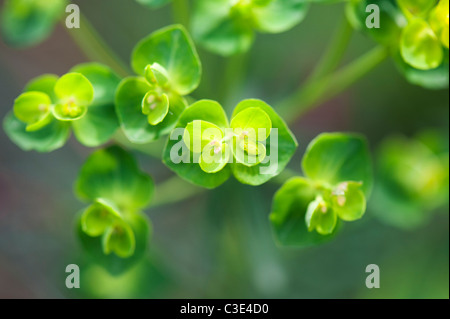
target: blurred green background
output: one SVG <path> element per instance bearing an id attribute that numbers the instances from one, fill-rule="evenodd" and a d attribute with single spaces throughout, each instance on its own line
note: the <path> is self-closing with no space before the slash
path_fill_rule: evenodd
<path id="1" fill-rule="evenodd" d="M 0 298 L 138 297 L 149 298 L 449 298 L 449 230 L 448 207 L 443 208 L 421 227 L 411 230 L 403 230 L 383 224 L 369 210 L 361 221 L 347 224 L 335 240 L 320 246 L 304 249 L 289 249 L 277 247 L 273 239 L 268 219 L 273 194 L 281 185 L 270 182 L 258 188 L 241 185 L 232 179 L 218 189 L 206 192 L 186 201 L 147 210 L 154 226 L 148 257 L 122 276 L 113 277 L 86 259 L 75 237 L 74 216 L 84 205 L 76 199 L 72 192 L 73 183 L 83 162 L 92 150 L 82 147 L 73 139 L 62 149 L 49 154 L 20 151 L 0 129 Z M 302 117 L 291 128 L 301 144 L 289 167 L 300 174 L 300 162 L 306 146 L 317 134 L 327 131 L 355 131 L 367 136 L 374 151 L 384 138 L 396 133 L 412 135 L 425 128 L 438 128 L 448 133 L 449 91 L 430 91 L 408 84 L 397 71 L 392 61 L 388 60 L 345 93 Z M 201 87 L 194 93 L 193 97 L 218 99 L 229 112 L 242 98 L 260 98 L 277 107 L 276 102 L 295 90 L 311 71 L 343 16 L 344 6 L 340 4 L 313 6 L 305 21 L 289 32 L 277 35 L 259 35 L 243 67 L 243 77 L 228 96 L 223 95 L 224 59 L 199 49 L 205 72 Z M 0 42 L 0 118 L 4 117 L 27 82 L 34 77 L 46 73 L 65 74 L 72 66 L 87 61 L 63 28 L 59 25 L 49 40 L 31 49 L 15 50 Z M 156 29 L 173 23 L 169 6 L 154 12 L 131 0 L 86 1 L 74 1 L 116 53 L 127 62 L 135 43 Z M 174 175 L 158 160 L 136 153 L 142 168 L 151 174 L 157 183 Z M 345 60 L 350 61 L 373 47 L 374 42 L 360 34 L 355 34 Z M 81 271 L 81 288 L 70 290 L 65 287 L 65 266 L 72 263 L 80 264 Z M 369 290 L 365 285 L 367 264 L 378 264 L 381 270 L 381 288 Z"/>

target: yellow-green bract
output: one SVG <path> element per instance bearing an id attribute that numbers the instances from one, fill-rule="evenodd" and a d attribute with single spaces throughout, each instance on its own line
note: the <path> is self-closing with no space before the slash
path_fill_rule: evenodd
<path id="1" fill-rule="evenodd" d="M 115 99 L 116 111 L 125 134 L 132 143 L 147 143 L 167 134 L 173 129 L 180 115 L 188 105 L 184 97 L 197 88 L 200 82 L 202 70 L 200 61 L 194 45 L 184 27 L 177 25 L 164 28 L 153 33 L 138 43 L 135 48 L 132 55 L 132 69 L 140 76 L 127 77 L 118 86 Z"/>
<path id="2" fill-rule="evenodd" d="M 362 218 L 366 209 L 366 201 L 371 192 L 372 184 L 372 167 L 367 141 L 359 135 L 336 133 L 326 133 L 318 136 L 308 147 L 302 162 L 302 166 L 305 177 L 295 177 L 287 181 L 274 196 L 270 219 L 277 242 L 282 245 L 293 246 L 307 246 L 323 242 L 334 236 L 339 228 L 339 220 L 352 221 Z"/>
<path id="3" fill-rule="evenodd" d="M 146 174 L 140 171 L 134 158 L 116 145 L 108 148 L 94 152 L 86 161 L 81 170 L 75 185 L 76 193 L 80 199 L 91 204 L 85 210 L 81 212 L 78 219 L 79 235 L 83 245 L 96 258 L 108 267 L 112 264 L 118 264 L 125 268 L 130 266 L 142 257 L 146 249 L 151 229 L 150 222 L 141 211 L 149 204 L 154 190 L 153 180 Z"/>
<path id="4" fill-rule="evenodd" d="M 216 0 L 199 0 L 196 3 L 193 19 L 193 35 L 204 47 L 213 52 L 221 55 L 228 56 L 240 53 L 246 52 L 250 47 L 253 42 L 255 30 L 260 32 L 269 33 L 278 33 L 286 31 L 290 29 L 302 21 L 306 14 L 308 7 L 307 1 L 301 0 Z"/>
<path id="5" fill-rule="evenodd" d="M 432 1 L 424 0 L 418 1 L 414 0 L 381 0 L 376 3 L 380 10 L 380 28 L 368 28 L 366 24 L 367 14 L 366 7 L 373 2 L 366 0 L 353 0 L 348 3 L 347 17 L 354 27 L 370 35 L 380 44 L 389 48 L 399 69 L 410 82 L 427 88 L 438 89 L 448 87 L 449 79 L 449 73 L 448 69 L 449 63 L 448 41 L 449 27 L 448 12 L 449 0 Z"/>
<path id="6" fill-rule="evenodd" d="M 232 173 L 238 181 L 245 184 L 260 185 L 266 182 L 283 171 L 293 155 L 297 147 L 297 142 L 294 136 L 285 123 L 273 109 L 263 101 L 257 100 L 246 100 L 239 103 L 234 110 L 232 117 L 231 126 L 221 105 L 215 101 L 203 100 L 195 103 L 185 110 L 181 116 L 165 147 L 163 158 L 164 163 L 181 177 L 194 184 L 208 188 L 214 188 L 224 183 Z M 214 161 L 207 165 L 203 165 L 201 156 L 205 156 L 204 150 L 208 151 L 208 144 Z M 264 134 L 248 139 L 249 127 L 264 129 Z M 199 145 L 204 147 L 197 149 L 191 144 L 192 138 L 187 141 L 186 133 L 191 137 L 200 139 Z M 205 129 L 215 129 L 213 133 L 205 135 L 201 134 Z M 226 134 L 230 129 L 239 134 L 231 136 Z M 196 133 L 193 129 L 195 125 L 199 125 L 200 131 Z M 241 157 L 236 151 L 242 150 Z M 233 150 L 228 148 L 234 145 Z M 261 142 L 265 141 L 265 147 Z"/>
<path id="7" fill-rule="evenodd" d="M 116 87 L 121 79 L 108 67 L 94 63 L 78 65 L 67 74 L 61 77 L 54 75 L 43 75 L 31 81 L 26 87 L 23 94 L 16 99 L 13 110 L 4 118 L 4 128 L 9 137 L 20 147 L 25 150 L 34 150 L 42 152 L 50 152 L 63 146 L 69 137 L 72 128 L 77 139 L 85 146 L 96 147 L 108 141 L 118 128 L 119 124 L 115 113 L 113 100 Z"/>

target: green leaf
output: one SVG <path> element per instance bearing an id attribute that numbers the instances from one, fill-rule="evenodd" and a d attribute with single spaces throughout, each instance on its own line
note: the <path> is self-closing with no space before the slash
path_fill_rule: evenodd
<path id="1" fill-rule="evenodd" d="M 144 97 L 142 103 L 142 113 L 147 116 L 148 121 L 150 125 L 156 125 L 162 122 L 167 115 L 169 111 L 169 99 L 167 94 L 163 94 L 159 95 L 157 91 L 149 91 Z"/>
<path id="2" fill-rule="evenodd" d="M 74 73 L 78 73 L 82 75 L 89 81 L 92 86 L 94 91 L 94 95 L 93 99 L 90 103 L 90 107 L 92 106 L 108 104 L 113 104 L 114 102 L 115 93 L 117 86 L 121 80 L 119 76 L 109 67 L 98 63 L 83 63 L 85 64 L 80 64 L 72 68 L 70 72 Z M 87 87 L 86 90 L 90 90 Z"/>
<path id="3" fill-rule="evenodd" d="M 267 152 L 265 145 L 254 140 L 250 140 L 246 138 L 242 139 L 236 136 L 233 140 L 233 153 L 234 157 L 238 163 L 248 167 L 252 167 L 257 165 L 261 163 L 266 157 Z"/>
<path id="4" fill-rule="evenodd" d="M 333 208 L 328 205 L 320 195 L 315 200 L 308 205 L 307 212 L 305 218 L 306 224 L 309 232 L 316 231 L 321 235 L 327 235 L 332 234 L 337 224 L 337 215 Z"/>
<path id="5" fill-rule="evenodd" d="M 231 13 L 231 0 L 217 0 L 213 1 L 207 0 L 199 0 L 193 15 L 192 28 L 194 38 L 206 48 L 213 52 L 224 56 L 228 56 L 245 52 L 249 50 L 254 40 L 253 23 L 239 17 L 234 18 Z"/>
<path id="6" fill-rule="evenodd" d="M 380 183 L 385 187 L 401 201 L 417 203 L 424 207 L 436 207 L 448 200 L 448 150 L 440 154 L 436 154 L 426 145 L 422 141 L 399 136 L 390 138 L 383 142 L 379 150 L 378 167 Z"/>
<path id="7" fill-rule="evenodd" d="M 136 1 L 144 5 L 148 6 L 153 9 L 161 7 L 165 5 L 170 2 L 172 1 L 170 0 L 138 0 Z"/>
<path id="8" fill-rule="evenodd" d="M 398 68 L 403 74 L 410 83 L 421 86 L 425 88 L 435 90 L 448 88 L 449 84 L 449 56 L 448 51 L 445 54 L 444 62 L 438 68 L 429 70 L 421 70 L 417 69 L 406 63 L 403 59 L 399 54 L 395 56 L 395 61 Z"/>
<path id="9" fill-rule="evenodd" d="M 144 144 L 155 140 L 164 135 L 169 134 L 176 124 L 180 115 L 187 106 L 185 99 L 173 93 L 168 94 L 169 100 L 169 112 L 162 122 L 157 125 L 150 125 L 147 116 L 142 113 L 142 102 L 145 96 L 152 88 L 144 78 L 138 77 L 127 77 L 118 86 L 115 99 L 116 107 L 116 111 L 120 122 L 124 132 L 127 137 L 131 142 L 139 144 Z"/>
<path id="10" fill-rule="evenodd" d="M 117 220 L 121 220 L 120 214 L 114 206 L 113 204 L 101 199 L 97 199 L 94 204 L 88 207 L 83 213 L 81 217 L 81 225 L 84 232 L 88 235 L 92 237 L 96 237 L 100 236 Z"/>
<path id="11" fill-rule="evenodd" d="M 168 86 L 170 80 L 169 79 L 169 75 L 166 69 L 157 63 L 152 64 L 154 65 L 147 65 L 144 72 L 145 72 L 145 77 L 149 84 L 153 85 L 157 85 L 160 87 L 164 87 Z"/>
<path id="12" fill-rule="evenodd" d="M 193 43 L 184 27 L 180 25 L 173 25 L 157 31 L 153 33 L 148 37 L 139 42 L 135 48 L 132 55 L 132 66 L 135 72 L 140 75 L 145 75 L 145 70 L 147 66 L 156 63 L 166 70 L 169 78 L 170 89 L 182 96 L 189 94 L 198 87 L 201 79 L 201 63 Z"/>
<path id="13" fill-rule="evenodd" d="M 229 126 L 227 117 L 221 105 L 216 102 L 208 100 L 203 100 L 195 103 L 185 110 L 181 116 L 164 149 L 163 162 L 172 170 L 184 179 L 194 184 L 207 188 L 216 188 L 225 182 L 230 177 L 230 170 L 228 165 L 216 173 L 211 174 L 202 170 L 199 164 L 194 162 L 199 156 L 193 157 L 189 149 L 183 140 L 185 129 L 189 124 L 196 120 L 200 120 L 212 123 L 224 131 Z"/>
<path id="14" fill-rule="evenodd" d="M 273 0 L 271 1 L 265 1 L 260 5 L 254 5 L 253 12 L 256 27 L 259 31 L 271 33 L 279 33 L 284 32 L 292 28 L 303 20 L 309 8 L 309 4 L 303 0 Z"/>
<path id="15" fill-rule="evenodd" d="M 296 246 L 303 247 L 318 244 L 326 241 L 332 238 L 337 231 L 337 227 L 332 234 L 324 236 L 316 232 L 309 232 L 306 222 L 306 215 L 311 202 L 313 202 L 319 193 L 317 189 L 312 186 L 308 180 L 300 177 L 296 177 L 289 180 L 278 190 L 274 197 L 273 202 L 272 211 L 270 215 L 270 220 L 275 237 L 278 243 L 285 246 Z"/>
<path id="16" fill-rule="evenodd" d="M 357 0 L 355 1 L 349 1 L 346 9 L 347 18 L 354 28 L 369 35 L 371 37 L 377 42 L 390 47 L 397 48 L 400 40 L 402 29 L 407 23 L 407 21 L 401 11 L 398 7 L 395 0 L 378 0 L 376 3 L 380 9 L 380 28 L 367 28 L 366 21 L 368 18 L 370 13 L 366 12 L 367 8 L 370 4 L 374 4 L 374 2 L 370 0 Z"/>
<path id="17" fill-rule="evenodd" d="M 55 85 L 54 89 L 56 97 L 61 100 L 66 101 L 72 99 L 74 103 L 80 106 L 85 106 L 90 105 L 94 98 L 94 88 L 90 82 L 83 74 L 79 73 L 71 72 L 73 73 L 68 73 L 59 78 Z"/>
<path id="18" fill-rule="evenodd" d="M 267 151 L 267 155 L 263 163 L 250 167 L 237 163 L 232 165 L 233 173 L 237 180 L 242 183 L 256 186 L 264 183 L 281 173 L 285 168 L 294 154 L 298 145 L 295 137 L 289 129 L 287 125 L 283 120 L 269 105 L 262 101 L 258 100 L 245 100 L 238 104 L 233 113 L 232 118 L 243 111 L 252 108 L 258 108 L 268 115 L 272 124 L 271 134 L 267 140 L 265 147 Z"/>
<path id="19" fill-rule="evenodd" d="M 134 234 L 132 230 L 126 223 L 120 222 L 115 222 L 112 226 L 108 227 L 102 237 L 103 252 L 107 255 L 114 253 L 119 257 L 124 258 L 131 257 L 134 253 L 136 244 Z"/>
<path id="20" fill-rule="evenodd" d="M 24 90 L 24 92 L 30 92 L 35 91 L 44 93 L 49 96 L 52 102 L 52 103 L 56 103 L 57 99 L 55 95 L 54 88 L 56 83 L 59 78 L 57 75 L 50 74 L 47 74 L 40 76 L 30 81 L 26 86 Z"/>
<path id="21" fill-rule="evenodd" d="M 34 45 L 44 40 L 49 36 L 58 20 L 65 14 L 65 8 L 68 4 L 68 0 L 6 0 L 4 3 L 1 18 L 1 29 L 4 40 L 7 44 L 18 47 L 22 47 Z"/>
<path id="22" fill-rule="evenodd" d="M 40 129 L 51 122 L 51 106 L 52 108 L 50 97 L 44 93 L 40 92 L 27 92 L 22 94 L 15 100 L 14 105 L 14 113 L 17 118 L 23 122 L 27 124 L 26 131 L 34 131 Z"/>
<path id="23" fill-rule="evenodd" d="M 103 251 L 102 237 L 91 237 L 84 232 L 81 226 L 81 214 L 78 215 L 76 219 L 76 230 L 82 246 L 89 255 L 93 261 L 99 264 L 113 274 L 119 275 L 125 272 L 142 260 L 147 250 L 149 238 L 151 234 L 151 224 L 148 218 L 143 213 L 132 213 L 123 217 L 124 222 L 132 229 L 135 240 L 135 247 L 133 255 L 127 258 L 122 258 L 113 253 L 106 256 Z"/>
<path id="24" fill-rule="evenodd" d="M 34 150 L 40 152 L 50 152 L 62 147 L 68 139 L 70 135 L 70 125 L 66 122 L 61 122 L 54 119 L 47 125 L 39 130 L 30 132 L 26 130 L 27 125 L 23 122 L 16 118 L 12 111 L 4 118 L 3 125 L 5 131 L 11 140 L 22 149 L 26 151 Z"/>
<path id="25" fill-rule="evenodd" d="M 430 26 L 431 26 L 440 39 L 443 45 L 448 49 L 449 47 L 449 0 L 441 0 L 437 6 L 433 10 L 430 14 L 429 19 Z"/>
<path id="26" fill-rule="evenodd" d="M 72 123 L 75 134 L 77 138 L 83 145 L 91 147 L 96 147 L 105 143 L 109 140 L 119 127 L 119 122 L 116 115 L 114 101 L 115 91 L 120 81 L 119 76 L 113 72 L 110 68 L 100 64 L 94 63 L 86 63 L 75 67 L 70 71 L 84 75 L 92 85 L 94 89 L 94 98 L 87 111 L 86 115 L 80 119 Z"/>
<path id="27" fill-rule="evenodd" d="M 94 89 L 92 85 L 86 77 L 80 73 L 68 73 L 63 76 L 56 82 L 54 90 L 58 101 L 52 110 L 53 114 L 58 120 L 65 121 L 74 121 L 83 117 L 87 112 L 87 108 L 94 98 Z"/>
<path id="28" fill-rule="evenodd" d="M 154 190 L 154 185 L 152 179 L 146 174 L 140 171 L 134 158 L 122 149 L 116 146 L 113 146 L 108 148 L 94 152 L 86 161 L 81 170 L 75 185 L 76 192 L 81 199 L 88 201 L 92 201 L 101 198 L 115 203 L 120 211 L 134 211 L 146 207 L 149 203 Z"/>
<path id="29" fill-rule="evenodd" d="M 238 113 L 232 118 L 230 126 L 234 129 L 234 133 L 238 135 L 247 136 L 250 134 L 250 139 L 256 141 L 265 141 L 269 137 L 272 127 L 272 123 L 270 118 L 268 114 L 258 107 L 250 107 Z M 264 134 L 259 134 L 259 132 L 264 132 Z"/>
<path id="30" fill-rule="evenodd" d="M 194 153 L 202 153 L 205 148 L 212 142 L 214 142 L 213 147 L 218 143 L 223 139 L 224 135 L 223 131 L 216 125 L 212 123 L 205 121 L 200 120 L 196 120 L 187 124 L 184 133 L 183 140 L 187 147 Z"/>
<path id="31" fill-rule="evenodd" d="M 332 133 L 325 133 L 320 135 L 310 143 L 303 158 L 302 164 L 303 170 L 306 176 L 317 182 L 325 183 L 326 185 L 335 186 L 346 181 L 363 182 L 362 189 L 367 197 L 370 192 L 373 180 L 371 160 L 368 145 L 364 137 L 352 134 Z"/>
<path id="32" fill-rule="evenodd" d="M 204 171 L 208 173 L 216 173 L 220 171 L 228 164 L 231 154 L 228 144 L 224 143 L 217 142 L 212 145 L 208 145 L 201 155 L 199 162 L 200 168 Z"/>
<path id="33" fill-rule="evenodd" d="M 362 218 L 366 210 L 366 199 L 364 194 L 360 187 L 363 186 L 359 183 L 353 182 L 345 182 L 338 185 L 333 192 L 332 200 L 333 210 L 338 214 L 339 218 L 345 221 L 354 221 Z"/>
<path id="34" fill-rule="evenodd" d="M 420 132 L 419 137 L 407 138 L 403 136 L 392 136 L 383 141 L 378 149 L 377 164 L 377 182 L 375 186 L 371 209 L 377 217 L 387 224 L 406 229 L 412 229 L 424 224 L 431 217 L 434 210 L 448 205 L 449 183 L 449 170 L 448 139 L 447 134 L 433 131 Z"/>
<path id="35" fill-rule="evenodd" d="M 444 59 L 444 52 L 440 41 L 427 22 L 421 19 L 416 19 L 409 23 L 407 27 L 403 31 L 400 47 L 402 56 L 405 61 L 416 69 L 423 70 L 435 69 L 441 65 Z"/>

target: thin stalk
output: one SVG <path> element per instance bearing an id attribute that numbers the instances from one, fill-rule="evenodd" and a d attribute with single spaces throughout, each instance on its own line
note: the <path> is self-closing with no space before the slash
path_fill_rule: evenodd
<path id="1" fill-rule="evenodd" d="M 173 0 L 172 3 L 172 11 L 173 19 L 175 23 L 179 23 L 183 25 L 187 28 L 189 28 L 190 20 L 190 14 L 189 1 L 187 0 Z"/>
<path id="2" fill-rule="evenodd" d="M 246 63 L 249 56 L 248 53 L 244 53 L 228 57 L 224 66 L 223 79 L 220 90 L 219 95 L 219 99 L 224 105 L 228 105 L 230 99 L 241 85 L 244 79 L 244 72 L 246 68 Z"/>
<path id="3" fill-rule="evenodd" d="M 332 40 L 325 53 L 308 80 L 308 82 L 313 82 L 327 75 L 335 70 L 339 65 L 347 49 L 353 34 L 353 29 L 349 22 L 347 18 L 344 17 Z"/>
<path id="4" fill-rule="evenodd" d="M 109 66 L 117 73 L 121 76 L 127 76 L 131 74 L 130 69 L 121 60 L 116 54 L 105 42 L 84 15 L 80 15 L 80 28 L 67 29 L 64 25 L 64 27 L 75 42 L 89 60 L 99 62 Z"/>
<path id="5" fill-rule="evenodd" d="M 388 55 L 388 50 L 380 45 L 374 49 L 335 73 L 318 80 L 305 85 L 302 90 L 295 93 L 280 104 L 279 111 L 291 123 L 306 112 L 333 98 L 347 89 L 356 82 L 371 71 L 378 65 L 385 60 Z"/>

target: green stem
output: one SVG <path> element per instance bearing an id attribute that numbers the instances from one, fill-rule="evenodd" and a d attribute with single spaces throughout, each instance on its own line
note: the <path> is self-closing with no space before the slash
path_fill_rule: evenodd
<path id="1" fill-rule="evenodd" d="M 242 54 L 235 55 L 227 58 L 226 63 L 224 63 L 224 74 L 222 83 L 220 87 L 219 97 L 219 101 L 226 105 L 231 102 L 230 99 L 231 97 L 235 96 L 236 90 L 241 87 L 244 80 L 244 71 L 246 68 L 247 57 L 248 59 L 249 55 L 247 52 Z"/>
<path id="2" fill-rule="evenodd" d="M 172 8 L 173 18 L 175 22 L 175 23 L 179 23 L 183 25 L 187 28 L 189 28 L 190 20 L 190 11 L 189 4 L 188 0 L 173 0 L 172 3 Z"/>
<path id="3" fill-rule="evenodd" d="M 308 80 L 308 82 L 312 82 L 317 80 L 327 75 L 335 70 L 339 65 L 347 49 L 353 34 L 353 29 L 349 22 L 347 18 L 344 17 L 343 21 L 333 37 L 332 41 L 328 47 L 325 53 Z"/>
<path id="4" fill-rule="evenodd" d="M 81 15 L 80 18 L 80 29 L 68 29 L 64 26 L 68 31 L 69 34 L 84 54 L 89 60 L 99 62 L 109 66 L 110 67 L 121 76 L 127 76 L 131 74 L 130 70 L 111 49 L 104 41 L 85 16 Z"/>
<path id="5" fill-rule="evenodd" d="M 177 176 L 174 176 L 158 185 L 155 189 L 155 194 L 154 199 L 151 205 L 152 207 L 163 206 L 161 205 L 172 204 L 182 201 L 200 194 L 205 192 L 206 190 L 202 188 L 195 186 L 181 179 Z"/>
<path id="6" fill-rule="evenodd" d="M 279 111 L 290 123 L 296 119 L 307 111 L 331 99 L 348 88 L 372 70 L 378 65 L 385 60 L 388 55 L 388 50 L 380 46 L 374 49 L 335 73 L 313 82 L 309 83 L 303 87 L 303 89 L 297 92 L 280 104 Z"/>

